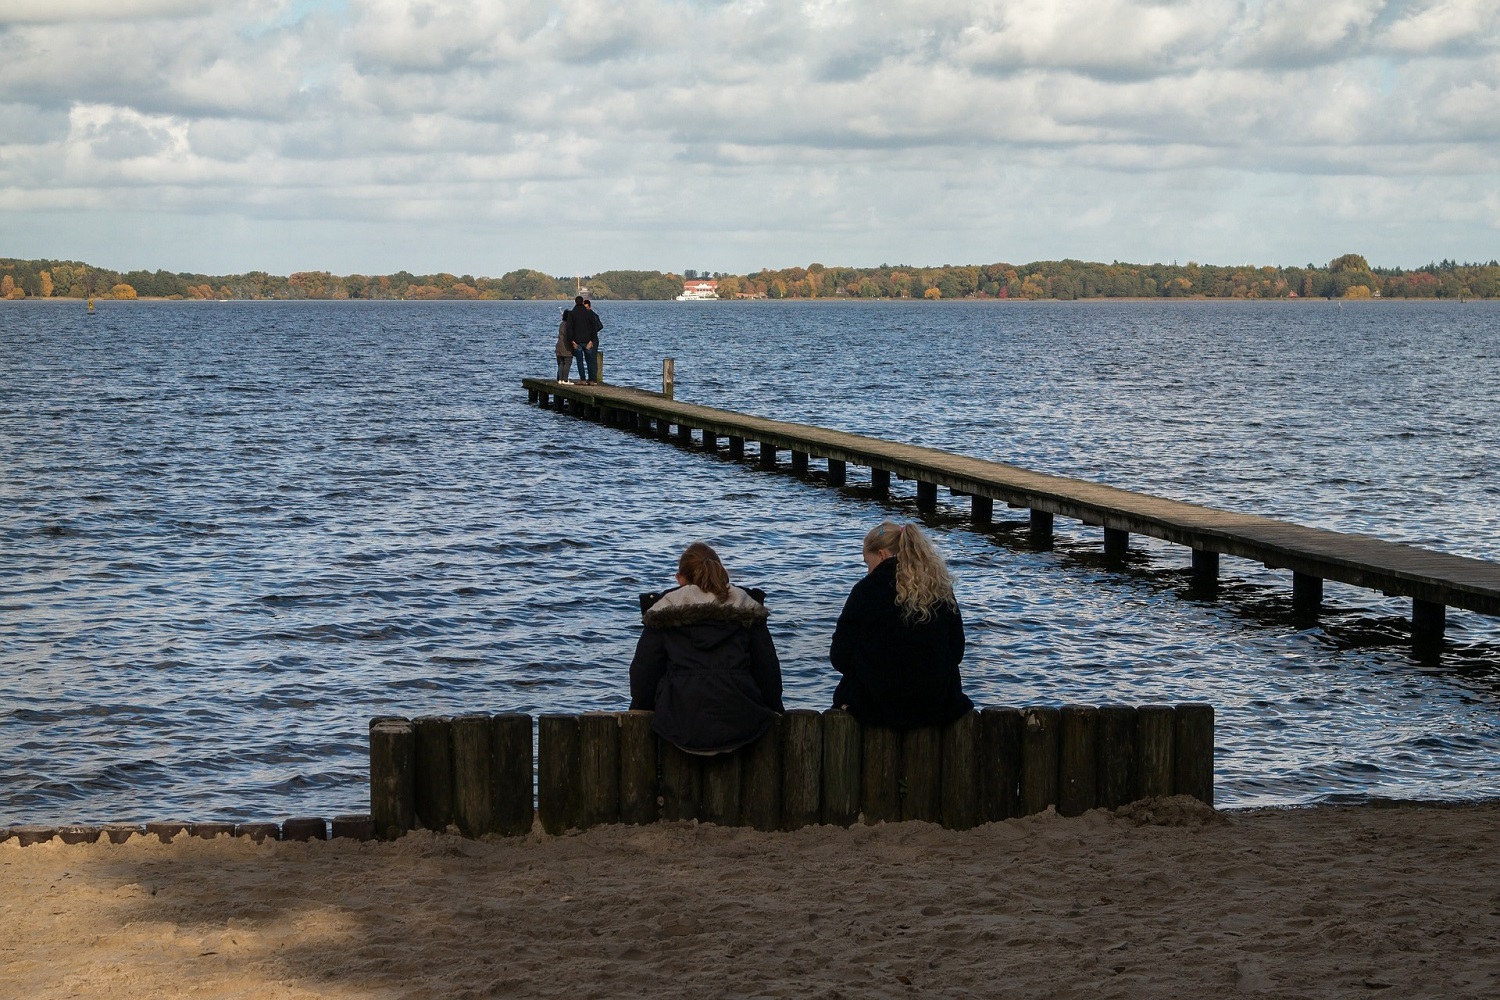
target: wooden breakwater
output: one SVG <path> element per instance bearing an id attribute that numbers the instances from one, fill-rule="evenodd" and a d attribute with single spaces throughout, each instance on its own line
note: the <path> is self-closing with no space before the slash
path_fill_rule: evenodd
<path id="1" fill-rule="evenodd" d="M 878 495 L 889 491 L 892 476 L 915 481 L 918 511 L 935 511 L 940 487 L 970 501 L 973 522 L 990 525 L 995 501 L 1029 511 L 1028 538 L 1038 549 L 1051 547 L 1054 517 L 1061 516 L 1102 528 L 1103 552 L 1108 559 L 1124 559 L 1132 532 L 1190 547 L 1194 590 L 1209 595 L 1216 588 L 1221 554 L 1291 571 L 1291 606 L 1298 618 L 1316 619 L 1322 604 L 1325 579 L 1411 599 L 1411 635 L 1417 649 L 1427 654 L 1441 649 L 1448 606 L 1500 617 L 1500 564 L 1437 552 L 1367 536 L 1308 527 L 1261 516 L 1224 511 L 922 447 L 676 401 L 663 394 L 627 387 L 566 385 L 548 379 L 522 379 L 530 401 L 608 425 L 745 461 L 747 441 L 754 443 L 760 468 L 781 469 L 779 454 L 789 453 L 791 473 L 807 477 L 810 458 L 826 462 L 825 483 L 845 487 L 850 464 L 870 469 L 870 486 Z"/>
<path id="2" fill-rule="evenodd" d="M 987 708 L 968 713 L 949 726 L 904 731 L 864 726 L 840 709 L 786 711 L 760 740 L 735 754 L 691 755 L 654 736 L 651 711 L 539 716 L 511 713 L 374 719 L 370 726 L 371 815 L 376 837 L 390 840 L 416 828 L 457 831 L 467 837 L 526 834 L 537 820 L 550 835 L 603 824 L 690 820 L 789 831 L 805 826 L 925 820 L 958 830 L 1053 809 L 1067 817 L 1148 797 L 1185 794 L 1213 804 L 1214 710 L 1209 704 Z"/>
<path id="3" fill-rule="evenodd" d="M 322 817 L 290 817 L 282 822 L 174 821 L 157 821 L 140 824 L 120 823 L 99 824 L 25 825 L 0 829 L 0 844 L 14 839 L 22 847 L 46 843 L 55 839 L 64 844 L 126 843 L 133 837 L 139 836 L 167 843 L 180 838 L 215 840 L 220 837 L 244 838 L 257 843 L 284 841 L 308 842 L 335 839 L 372 840 L 374 836 L 373 820 L 368 814 L 334 816 L 332 820 Z"/>

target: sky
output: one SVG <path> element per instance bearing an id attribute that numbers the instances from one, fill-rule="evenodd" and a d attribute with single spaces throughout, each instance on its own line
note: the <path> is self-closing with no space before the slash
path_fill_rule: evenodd
<path id="1" fill-rule="evenodd" d="M 740 273 L 819 262 L 831 266 L 976 264 L 1056 259 L 1303 265 L 1357 252 L 1383 267 L 1500 258 L 1500 0 L 353 0 L 0 0 L 0 257 L 84 260 L 97 266 L 225 274 L 248 271 L 499 275 L 525 266 L 561 276 L 619 268 Z"/>

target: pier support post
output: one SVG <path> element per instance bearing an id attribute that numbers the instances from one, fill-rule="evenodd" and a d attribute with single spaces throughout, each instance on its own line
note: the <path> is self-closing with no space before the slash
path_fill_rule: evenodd
<path id="1" fill-rule="evenodd" d="M 656 420 L 656 429 L 657 437 L 662 440 L 668 440 L 671 436 L 671 421 L 665 417 L 658 417 Z"/>
<path id="2" fill-rule="evenodd" d="M 777 459 L 775 446 L 763 441 L 759 445 L 759 466 L 763 469 L 775 469 Z"/>
<path id="3" fill-rule="evenodd" d="M 971 499 L 971 521 L 976 526 L 989 526 L 993 520 L 993 499 L 974 495 Z"/>
<path id="4" fill-rule="evenodd" d="M 889 493 L 891 477 L 891 473 L 887 470 L 871 467 L 871 487 L 874 493 L 883 497 Z"/>
<path id="5" fill-rule="evenodd" d="M 1412 605 L 1412 637 L 1414 650 L 1423 656 L 1440 652 L 1443 644 L 1445 629 L 1446 607 L 1442 604 L 1413 598 Z"/>
<path id="6" fill-rule="evenodd" d="M 711 453 L 716 453 L 718 448 L 718 437 L 715 432 L 705 429 L 702 433 L 702 450 Z"/>
<path id="7" fill-rule="evenodd" d="M 936 510 L 937 502 L 937 487 L 935 483 L 919 480 L 917 484 L 917 508 L 919 513 L 931 513 Z"/>
<path id="8" fill-rule="evenodd" d="M 804 477 L 807 475 L 809 457 L 807 452 L 801 451 L 793 450 L 791 454 L 792 466 L 792 471 L 795 476 Z"/>
<path id="9" fill-rule="evenodd" d="M 1031 546 L 1038 550 L 1050 550 L 1053 545 L 1053 514 L 1036 508 L 1031 508 L 1030 512 L 1028 536 Z"/>
<path id="10" fill-rule="evenodd" d="M 1123 562 L 1128 553 L 1129 531 L 1104 527 L 1104 555 L 1107 560 L 1114 562 Z"/>
<path id="11" fill-rule="evenodd" d="M 828 459 L 828 484 L 833 487 L 842 487 L 846 485 L 847 470 L 845 460 Z"/>
<path id="12" fill-rule="evenodd" d="M 1316 620 L 1321 611 L 1323 588 L 1323 579 L 1312 575 L 1294 571 L 1292 585 L 1292 600 L 1294 616 L 1304 620 Z"/>
<path id="13" fill-rule="evenodd" d="M 1194 548 L 1191 555 L 1191 589 L 1198 594 L 1211 595 L 1217 592 L 1220 556 L 1218 552 Z"/>
<path id="14" fill-rule="evenodd" d="M 677 433 L 678 439 L 681 444 L 690 446 L 693 442 L 691 425 L 684 423 L 679 423 Z"/>
<path id="15" fill-rule="evenodd" d="M 731 459 L 738 460 L 743 460 L 745 439 L 742 436 L 729 436 L 728 452 Z"/>

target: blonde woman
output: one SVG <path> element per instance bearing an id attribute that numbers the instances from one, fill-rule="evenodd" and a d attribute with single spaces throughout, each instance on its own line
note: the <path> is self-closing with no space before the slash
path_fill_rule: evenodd
<path id="1" fill-rule="evenodd" d="M 916 525 L 882 522 L 864 538 L 863 555 L 868 574 L 853 587 L 837 623 L 829 652 L 832 665 L 843 676 L 834 694 L 834 705 L 852 713 L 861 723 L 903 729 L 948 724 L 974 707 L 963 691 L 958 668 L 965 649 L 964 627 L 950 576 L 939 553 Z"/>
<path id="2" fill-rule="evenodd" d="M 694 542 L 681 555 L 676 576 L 678 587 L 661 594 L 642 595 L 643 629 L 630 669 L 631 709 L 654 710 L 653 728 L 660 737 L 692 753 L 709 754 L 733 751 L 754 741 L 770 727 L 776 715 L 783 710 L 780 664 L 768 628 L 763 594 L 730 585 L 728 572 L 714 550 L 704 542 Z"/>

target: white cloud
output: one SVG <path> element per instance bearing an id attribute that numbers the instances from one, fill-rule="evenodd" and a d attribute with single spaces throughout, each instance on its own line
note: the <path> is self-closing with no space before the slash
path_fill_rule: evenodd
<path id="1" fill-rule="evenodd" d="M 1500 44 L 1500 0 L 1433 0 L 1398 20 L 1385 32 L 1383 42 L 1393 50 L 1418 54 L 1436 54 L 1448 50 L 1488 49 L 1494 51 Z"/>

